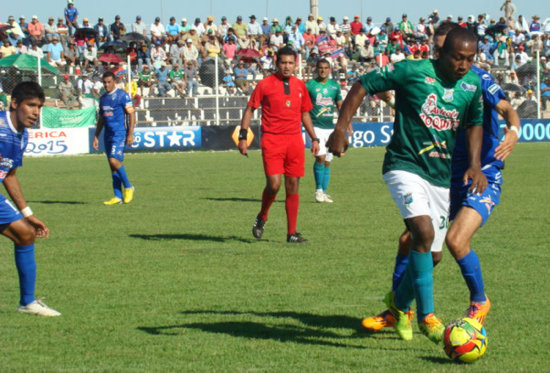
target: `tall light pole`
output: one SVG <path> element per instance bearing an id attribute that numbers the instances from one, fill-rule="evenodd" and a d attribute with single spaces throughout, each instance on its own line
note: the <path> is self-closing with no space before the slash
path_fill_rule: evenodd
<path id="1" fill-rule="evenodd" d="M 318 0 L 310 0 L 310 13 L 313 14 L 315 20 L 316 19 L 317 19 L 319 12 L 319 7 Z"/>

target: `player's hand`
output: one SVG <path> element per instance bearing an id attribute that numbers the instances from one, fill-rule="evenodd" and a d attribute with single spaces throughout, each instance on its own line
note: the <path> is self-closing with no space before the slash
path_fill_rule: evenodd
<path id="1" fill-rule="evenodd" d="M 97 136 L 95 136 L 92 144 L 93 149 L 97 150 L 95 151 L 99 150 L 99 144 Z"/>
<path id="2" fill-rule="evenodd" d="M 50 232 L 49 229 L 46 224 L 39 219 L 33 215 L 30 216 L 26 218 L 26 219 L 29 224 L 35 229 L 37 239 L 38 238 L 45 238 L 49 237 Z"/>
<path id="3" fill-rule="evenodd" d="M 464 185 L 467 185 L 469 180 L 471 180 L 471 184 L 468 191 L 476 194 L 481 195 L 487 187 L 488 183 L 486 177 L 480 169 L 469 168 L 465 173 L 463 177 L 463 181 Z"/>
<path id="4" fill-rule="evenodd" d="M 134 137 L 133 133 L 129 133 L 127 136 L 126 141 L 127 146 L 131 146 L 134 142 Z"/>
<path id="5" fill-rule="evenodd" d="M 320 145 L 318 141 L 313 141 L 311 147 L 311 153 L 315 156 L 317 155 L 320 149 Z"/>
<path id="6" fill-rule="evenodd" d="M 496 147 L 495 152 L 495 157 L 500 160 L 504 161 L 511 153 L 514 147 L 518 140 L 518 135 L 515 131 L 511 131 L 508 127 L 504 127 L 504 131 L 505 135 L 503 142 Z"/>
<path id="7" fill-rule="evenodd" d="M 241 140 L 239 140 L 238 146 L 239 152 L 243 155 L 247 156 L 247 148 L 248 148 L 247 144 L 247 140 L 245 139 Z"/>
<path id="8" fill-rule="evenodd" d="M 349 144 L 345 131 L 334 130 L 329 137 L 326 144 L 328 151 L 332 153 L 336 156 L 339 157 L 344 154 L 347 149 Z"/>

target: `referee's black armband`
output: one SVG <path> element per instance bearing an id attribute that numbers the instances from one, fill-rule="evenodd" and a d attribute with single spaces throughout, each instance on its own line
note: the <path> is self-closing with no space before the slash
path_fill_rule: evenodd
<path id="1" fill-rule="evenodd" d="M 240 140 L 247 140 L 248 130 L 246 129 L 240 129 L 238 138 L 240 142 Z"/>

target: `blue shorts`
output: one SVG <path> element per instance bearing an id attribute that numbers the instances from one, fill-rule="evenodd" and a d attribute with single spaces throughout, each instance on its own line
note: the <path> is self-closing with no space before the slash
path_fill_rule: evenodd
<path id="1" fill-rule="evenodd" d="M 464 185 L 452 184 L 450 194 L 450 220 L 453 220 L 462 206 L 467 206 L 477 211 L 482 218 L 482 222 L 481 227 L 485 224 L 494 208 L 500 202 L 501 184 L 497 183 L 490 183 L 481 196 L 467 192 L 470 185 Z"/>
<path id="2" fill-rule="evenodd" d="M 12 202 L 0 194 L 0 225 L 6 225 L 18 220 L 22 219 L 23 217 L 17 208 L 13 204 Z"/>
<path id="3" fill-rule="evenodd" d="M 105 137 L 105 146 L 106 154 L 108 158 L 114 158 L 122 162 L 124 159 L 124 152 L 126 141 L 126 135 L 125 132 L 122 136 L 117 134 L 114 136 L 109 137 Z"/>

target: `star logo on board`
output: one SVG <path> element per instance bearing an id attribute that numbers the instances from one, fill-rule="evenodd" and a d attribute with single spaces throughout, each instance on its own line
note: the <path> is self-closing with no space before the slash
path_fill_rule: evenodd
<path id="1" fill-rule="evenodd" d="M 184 137 L 176 132 L 172 132 L 171 134 L 166 137 L 170 140 L 170 144 L 169 145 L 170 147 L 175 146 L 180 146 L 180 139 Z"/>

